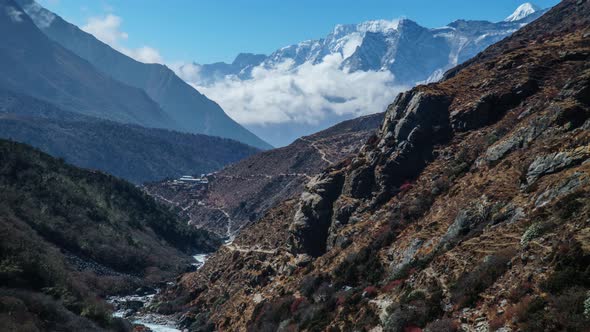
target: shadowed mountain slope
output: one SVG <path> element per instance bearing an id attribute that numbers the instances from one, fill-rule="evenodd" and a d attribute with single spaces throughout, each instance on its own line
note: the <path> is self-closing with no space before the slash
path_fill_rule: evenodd
<path id="1" fill-rule="evenodd" d="M 261 149 L 268 149 L 272 147 L 234 121 L 215 103 L 176 76 L 172 70 L 160 64 L 145 64 L 137 61 L 117 51 L 53 13 L 41 7 L 32 0 L 19 0 L 20 4 L 37 25 L 49 38 L 90 63 L 106 76 L 142 90 L 161 107 L 163 111 L 173 122 L 172 126 L 156 126 L 156 127 L 173 129 L 178 131 L 230 138 Z"/>
<path id="2" fill-rule="evenodd" d="M 188 134 L 161 129 L 146 128 L 135 125 L 117 123 L 62 110 L 46 102 L 24 95 L 10 92 L 0 88 L 0 137 L 30 144 L 54 156 L 63 158 L 68 162 L 80 167 L 98 169 L 139 184 L 148 181 L 154 181 L 186 174 L 196 174 L 207 173 L 220 169 L 226 165 L 257 153 L 258 149 L 233 140 L 202 135 Z"/>

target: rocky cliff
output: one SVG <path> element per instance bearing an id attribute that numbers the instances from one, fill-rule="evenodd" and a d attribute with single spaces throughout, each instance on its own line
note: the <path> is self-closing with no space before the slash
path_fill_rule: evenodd
<path id="1" fill-rule="evenodd" d="M 272 331 L 517 331 L 583 331 L 590 324 L 590 135 L 590 0 L 565 0 L 538 20 L 459 67 L 448 72 L 441 83 L 418 87 L 399 96 L 387 111 L 378 136 L 368 140 L 358 155 L 330 167 L 309 181 L 300 198 L 281 203 L 241 233 L 233 244 L 221 248 L 200 271 L 183 275 L 161 300 L 176 304 L 176 310 L 184 314 L 182 324 L 191 330 Z"/>

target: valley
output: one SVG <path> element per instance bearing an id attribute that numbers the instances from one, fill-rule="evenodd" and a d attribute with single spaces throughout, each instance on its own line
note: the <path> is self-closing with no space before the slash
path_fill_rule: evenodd
<path id="1" fill-rule="evenodd" d="M 283 200 L 295 197 L 301 193 L 304 184 L 323 169 L 356 153 L 368 138 L 374 135 L 383 118 L 382 113 L 346 121 L 313 135 L 301 138 L 289 146 L 265 152 L 246 158 L 219 171 L 206 176 L 207 184 L 202 186 L 184 185 L 180 186 L 174 181 L 168 181 L 144 184 L 144 190 L 161 202 L 178 210 L 180 215 L 190 220 L 191 225 L 210 231 L 230 239 L 241 229 L 260 218 L 267 210 Z"/>
<path id="2" fill-rule="evenodd" d="M 186 27 L 181 18 L 190 18 L 194 36 L 223 31 L 197 25 L 207 21 L 190 1 L 183 10 L 154 1 L 139 11 L 129 2 L 117 2 L 118 8 L 102 6 L 103 17 L 89 17 L 86 26 L 69 23 L 58 12 L 73 22 L 73 13 L 96 11 L 95 2 L 83 10 L 65 1 L 38 3 L 30 0 L 0 0 L 0 257 L 0 331 L 239 332 L 275 331 L 452 332 L 586 331 L 590 325 L 590 0 L 563 0 L 549 8 L 525 2 L 507 17 L 506 4 L 493 3 L 503 21 L 457 20 L 436 29 L 405 18 L 338 25 L 326 37 L 292 44 L 268 54 L 240 53 L 232 63 L 195 64 L 167 60 L 155 50 L 130 40 L 129 35 L 146 36 L 176 44 L 175 25 Z M 140 23 L 147 13 L 169 16 L 169 26 Z M 201 2 L 198 9 L 215 18 L 221 13 L 204 8 L 226 8 L 227 4 Z M 252 9 L 237 6 L 222 17 L 238 19 Z M 295 4 L 265 4 L 271 10 L 288 10 L 296 16 Z M 274 93 L 260 95 L 238 89 L 260 85 Z M 155 51 L 154 64 L 131 50 Z M 125 23 L 116 14 L 131 9 L 135 15 Z M 228 99 L 240 110 L 223 110 Z M 463 5 L 467 8 L 492 8 L 490 4 Z M 342 9 L 363 11 L 350 1 Z M 252 16 L 248 29 L 265 16 Z M 233 21 L 226 27 L 239 36 Z M 265 120 L 256 124 L 248 115 Z"/>

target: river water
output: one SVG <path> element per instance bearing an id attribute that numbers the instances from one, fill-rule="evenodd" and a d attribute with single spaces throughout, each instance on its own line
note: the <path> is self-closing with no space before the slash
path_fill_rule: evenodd
<path id="1" fill-rule="evenodd" d="M 143 325 L 155 332 L 182 332 L 177 327 L 176 320 L 168 316 L 146 312 L 142 309 L 149 307 L 157 294 L 160 292 L 160 289 L 153 289 L 155 290 L 127 296 L 112 296 L 107 298 L 107 302 L 111 303 L 116 309 L 112 316 L 124 318 L 135 324 Z M 195 262 L 193 264 L 197 270 L 203 266 L 210 254 L 198 254 L 194 256 Z"/>

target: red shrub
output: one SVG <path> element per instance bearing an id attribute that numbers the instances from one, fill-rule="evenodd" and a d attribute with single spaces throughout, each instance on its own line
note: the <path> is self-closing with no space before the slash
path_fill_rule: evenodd
<path id="1" fill-rule="evenodd" d="M 385 292 L 389 292 L 391 291 L 402 284 L 403 284 L 404 280 L 400 279 L 395 280 L 391 281 L 381 288 Z"/>
<path id="2" fill-rule="evenodd" d="M 406 332 L 422 332 L 422 329 L 416 326 L 411 325 L 409 326 L 404 327 L 403 331 Z"/>
<path id="3" fill-rule="evenodd" d="M 294 300 L 291 305 L 290 308 L 291 313 L 293 314 L 297 311 L 299 307 L 306 299 L 303 297 L 299 297 Z"/>
<path id="4" fill-rule="evenodd" d="M 400 186 L 400 191 L 404 192 L 408 192 L 407 191 L 413 188 L 413 185 L 408 181 L 405 182 L 405 183 Z"/>
<path id="5" fill-rule="evenodd" d="M 378 293 L 378 289 L 374 286 L 367 286 L 363 291 L 363 295 L 366 297 L 373 297 L 377 295 Z"/>

